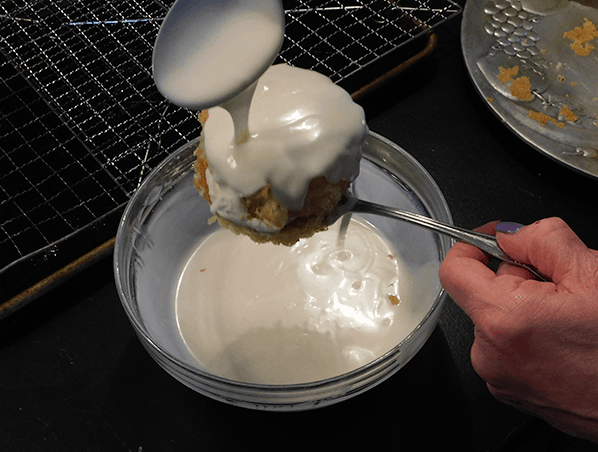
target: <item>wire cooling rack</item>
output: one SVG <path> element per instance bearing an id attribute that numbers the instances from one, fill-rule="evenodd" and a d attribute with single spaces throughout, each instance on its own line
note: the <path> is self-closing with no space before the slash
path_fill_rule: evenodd
<path id="1" fill-rule="evenodd" d="M 0 317 L 110 250 L 117 222 L 128 199 L 147 174 L 171 151 L 200 134 L 195 113 L 171 105 L 161 97 L 154 86 L 151 71 L 151 57 L 154 39 L 172 1 L 146 0 L 1 0 L 0 5 L 0 303 Z M 294 0 L 282 2 L 286 13 L 285 43 L 277 61 L 322 72 L 351 92 L 364 86 L 363 73 L 397 49 L 429 33 L 436 26 L 461 12 L 461 7 L 449 0 L 421 0 L 325 1 Z"/>

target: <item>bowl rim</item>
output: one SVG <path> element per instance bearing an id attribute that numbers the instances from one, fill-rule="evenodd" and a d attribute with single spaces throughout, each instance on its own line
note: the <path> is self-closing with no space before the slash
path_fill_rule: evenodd
<path id="1" fill-rule="evenodd" d="M 365 365 L 351 371 L 332 377 L 312 382 L 287 384 L 263 384 L 242 382 L 215 375 L 191 365 L 179 359 L 161 347 L 149 334 L 125 296 L 125 289 L 121 274 L 121 267 L 118 261 L 118 257 L 122 252 L 123 246 L 122 242 L 126 232 L 128 219 L 143 190 L 162 169 L 190 148 L 196 149 L 200 139 L 198 137 L 179 147 L 153 169 L 134 192 L 126 206 L 118 226 L 114 248 L 113 267 L 117 292 L 127 316 L 132 324 L 137 335 L 142 337 L 144 346 L 151 346 L 152 350 L 162 358 L 188 373 L 198 376 L 214 384 L 223 385 L 240 390 L 260 390 L 270 392 L 284 392 L 297 393 L 344 383 L 348 380 L 354 382 L 366 378 L 374 371 L 396 355 L 400 356 L 402 346 L 413 337 L 443 305 L 444 301 L 448 295 L 442 286 L 432 305 L 423 318 L 406 337 L 387 352 Z M 439 187 L 425 168 L 410 154 L 397 144 L 377 133 L 370 130 L 366 138 L 376 140 L 398 152 L 417 168 L 439 198 L 441 210 L 447 215 L 446 223 L 453 224 L 452 216 L 447 202 Z M 177 180 L 194 170 L 191 164 L 188 169 Z M 364 155 L 365 159 L 376 165 L 378 165 Z M 455 241 L 451 239 L 451 245 Z"/>

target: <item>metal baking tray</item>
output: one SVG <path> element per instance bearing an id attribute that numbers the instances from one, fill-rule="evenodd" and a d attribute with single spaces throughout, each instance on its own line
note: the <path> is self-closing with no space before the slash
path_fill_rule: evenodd
<path id="1" fill-rule="evenodd" d="M 5 0 L 0 3 L 0 210 L 0 319 L 112 251 L 117 224 L 128 199 L 148 173 L 172 151 L 200 134 L 196 113 L 173 106 L 160 96 L 153 83 L 151 68 L 153 42 L 162 20 L 172 3 L 156 0 L 130 0 L 126 2 L 107 2 L 103 0 Z M 430 54 L 437 42 L 432 28 L 461 13 L 461 7 L 449 0 L 389 0 L 333 1 L 285 0 L 286 36 L 278 61 L 324 73 L 360 100 L 414 62 Z"/>

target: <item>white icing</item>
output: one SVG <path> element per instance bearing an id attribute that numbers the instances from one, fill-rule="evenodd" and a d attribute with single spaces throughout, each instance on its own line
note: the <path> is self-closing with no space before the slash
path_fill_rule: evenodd
<path id="1" fill-rule="evenodd" d="M 418 320 L 409 301 L 394 305 L 389 295 L 399 298 L 399 282 L 402 266 L 391 246 L 375 228 L 362 220 L 351 219 L 343 247 L 337 247 L 338 223 L 329 230 L 300 241 L 291 247 L 255 243 L 245 236 L 234 235 L 229 230 L 219 230 L 204 240 L 186 261 L 175 295 L 176 314 L 179 331 L 190 352 L 207 371 L 234 380 L 268 384 L 283 384 L 309 382 L 339 375 L 364 365 L 387 352 L 409 334 Z"/>
<path id="2" fill-rule="evenodd" d="M 209 108 L 209 117 L 204 127 L 206 157 L 212 171 L 208 184 L 212 201 L 211 211 L 237 224 L 245 225 L 261 231 L 271 232 L 277 230 L 258 221 L 246 222 L 246 211 L 241 200 L 269 184 L 275 197 L 291 210 L 299 210 L 302 206 L 310 181 L 323 174 L 332 183 L 342 180 L 353 181 L 358 175 L 363 142 L 368 131 L 363 109 L 353 102 L 349 94 L 320 73 L 283 65 L 276 65 L 270 67 L 259 80 L 249 109 L 248 126 L 249 139 L 241 144 L 236 144 L 233 120 L 228 111 L 220 107 Z"/>
<path id="3" fill-rule="evenodd" d="M 152 67 L 157 88 L 165 97 L 177 105 L 196 110 L 200 110 L 220 104 L 251 84 L 272 64 L 281 48 L 284 38 L 284 13 L 281 0 L 241 2 L 237 0 L 202 1 L 198 0 L 183 0 L 175 3 L 163 23 L 155 43 Z"/>

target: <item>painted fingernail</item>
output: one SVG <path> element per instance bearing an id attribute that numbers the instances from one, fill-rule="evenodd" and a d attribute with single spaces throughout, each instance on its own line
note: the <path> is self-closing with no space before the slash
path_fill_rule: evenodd
<path id="1" fill-rule="evenodd" d="M 499 222 L 495 227 L 495 231 L 509 234 L 513 234 L 520 230 L 524 225 L 514 222 Z"/>

